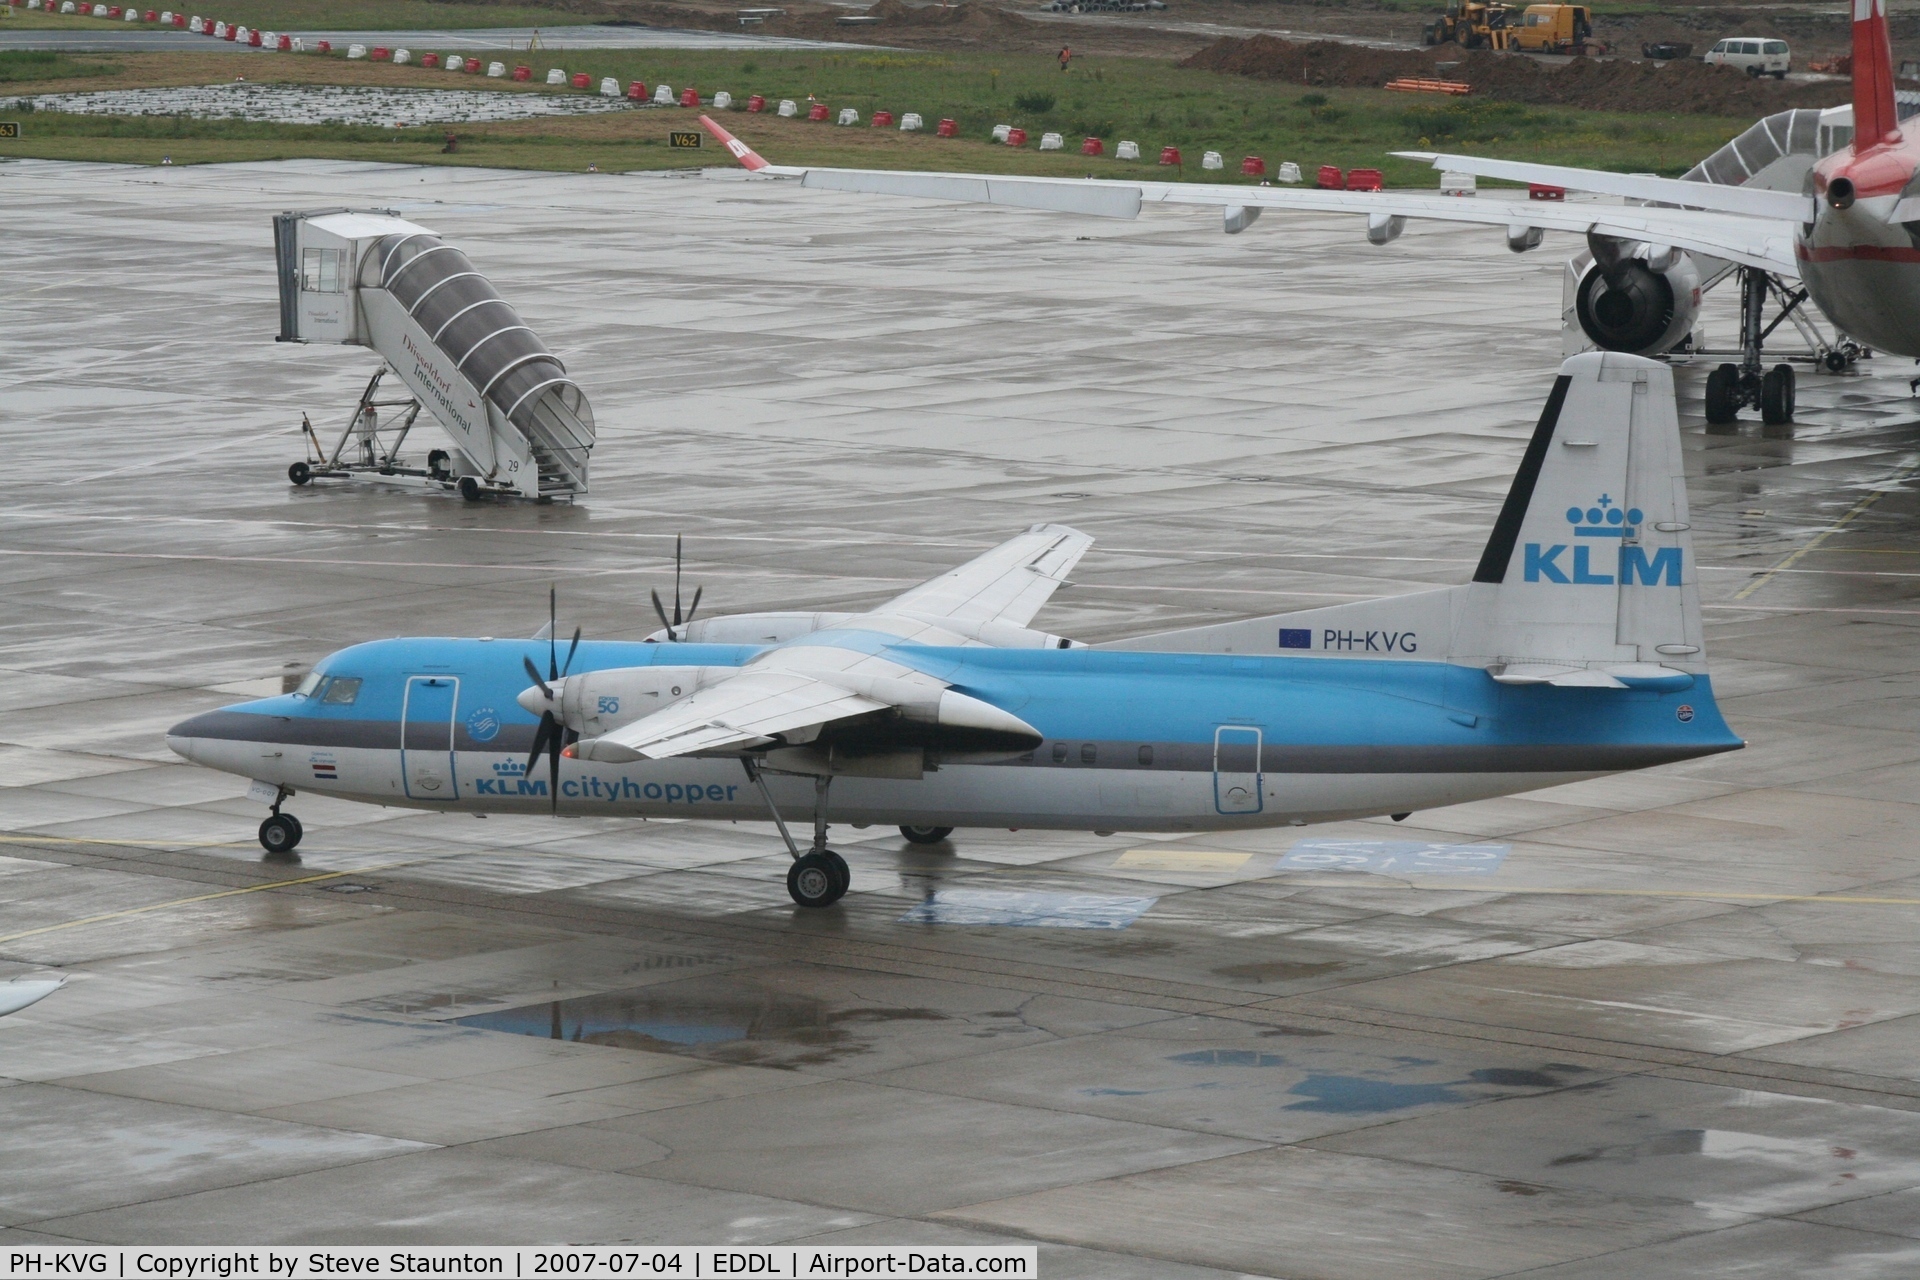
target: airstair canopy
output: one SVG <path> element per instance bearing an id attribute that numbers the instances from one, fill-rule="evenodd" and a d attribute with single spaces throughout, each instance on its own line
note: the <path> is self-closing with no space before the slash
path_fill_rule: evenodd
<path id="1" fill-rule="evenodd" d="M 585 492 L 589 456 L 595 441 L 595 423 L 586 395 L 555 356 L 463 252 L 430 230 L 385 213 L 338 210 L 276 217 L 282 297 L 282 341 L 339 341 L 375 348 L 454 439 L 474 474 L 493 486 L 538 497 Z"/>

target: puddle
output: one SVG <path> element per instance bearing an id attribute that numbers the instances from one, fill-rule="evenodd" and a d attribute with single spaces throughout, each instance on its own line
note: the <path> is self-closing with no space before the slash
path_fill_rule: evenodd
<path id="1" fill-rule="evenodd" d="M 729 1063 L 785 1067 L 823 1064 L 869 1050 L 871 1037 L 863 1029 L 894 1022 L 947 1022 L 947 1015 L 925 1008 L 874 1006 L 835 1008 L 819 999 L 727 978 L 715 977 L 578 997 L 474 1014 L 454 1020 L 458 1025 L 541 1038 L 644 1051 L 686 1054 Z"/>
<path id="2" fill-rule="evenodd" d="M 1363 1077 L 1332 1075 L 1310 1075 L 1288 1091 L 1305 1099 L 1287 1106 L 1285 1110 L 1348 1114 L 1367 1114 L 1391 1111 L 1432 1104 L 1465 1102 L 1474 1099 L 1458 1092 L 1451 1084 L 1400 1084 Z"/>
<path id="3" fill-rule="evenodd" d="M 1246 981 L 1258 984 L 1297 981 L 1324 976 L 1348 968 L 1347 962 L 1332 961 L 1312 963 L 1300 962 L 1274 961 L 1221 967 L 1212 969 L 1213 974 L 1232 980 Z"/>
<path id="4" fill-rule="evenodd" d="M 1321 838 L 1298 841 L 1276 864 L 1277 871 L 1344 871 L 1399 875 L 1490 875 L 1498 870 L 1512 847 L 1504 844 L 1444 844 L 1431 842 L 1388 840 L 1348 840 Z"/>
<path id="5" fill-rule="evenodd" d="M 93 115 L 172 116 L 313 125 L 332 124 L 391 126 L 482 123 L 539 117 L 590 114 L 630 109 L 623 99 L 527 92 L 416 89 L 321 85 L 305 86 L 234 83 L 199 86 L 32 95 L 33 110 Z"/>
<path id="6" fill-rule="evenodd" d="M 964 889 L 937 889 L 930 897 L 899 918 L 901 923 L 1067 928 L 1119 930 L 1129 926 L 1157 902 L 1157 897 L 1121 897 L 1104 895 Z"/>

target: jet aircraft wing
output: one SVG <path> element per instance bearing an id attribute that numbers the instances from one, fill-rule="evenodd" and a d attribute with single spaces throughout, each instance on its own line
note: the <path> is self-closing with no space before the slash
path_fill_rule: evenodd
<path id="1" fill-rule="evenodd" d="M 1040 524 L 965 564 L 913 588 L 874 610 L 878 613 L 903 613 L 925 618 L 945 618 L 977 623 L 1000 621 L 1024 627 L 1066 579 L 1066 575 L 1092 545 L 1092 537 L 1064 525 Z"/>
<path id="2" fill-rule="evenodd" d="M 1786 193 L 1731 194 L 1745 189 L 1660 179 L 1633 179 L 1648 186 L 1637 198 L 1692 202 L 1693 207 L 1519 201 L 1488 197 L 1460 198 L 1422 192 L 1352 192 L 1265 186 L 1094 179 L 1033 178 L 934 172 L 842 169 L 772 165 L 706 117 L 700 119 L 742 163 L 763 177 L 795 179 L 812 188 L 991 204 L 1132 219 L 1143 204 L 1161 203 L 1221 208 L 1229 231 L 1243 230 L 1262 209 L 1361 214 L 1380 219 L 1413 218 L 1496 226 L 1517 231 L 1534 228 L 1663 244 L 1796 278 L 1800 274 L 1793 250 L 1794 222 L 1804 198 Z M 1434 155 L 1435 163 L 1460 161 L 1466 171 L 1527 168 L 1553 171 L 1552 185 L 1618 195 L 1632 175 Z"/>

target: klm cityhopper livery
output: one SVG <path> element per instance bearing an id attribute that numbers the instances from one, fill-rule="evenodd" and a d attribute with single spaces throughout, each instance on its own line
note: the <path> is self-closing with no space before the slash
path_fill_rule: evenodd
<path id="1" fill-rule="evenodd" d="M 293 849 L 302 827 L 281 805 L 300 790 L 426 810 L 775 820 L 793 858 L 788 888 L 801 906 L 827 907 L 847 891 L 847 864 L 826 845 L 828 812 L 841 822 L 899 824 L 910 840 L 938 843 L 957 827 L 1194 831 L 1266 827 L 1405 813 L 1737 749 L 1707 677 L 1672 379 L 1664 364 L 1617 353 L 1588 353 L 1565 362 L 1469 585 L 1089 646 L 1027 627 L 1092 541 L 1072 528 L 1044 524 L 866 614 L 776 613 L 681 621 L 636 644 L 535 639 L 398 639 L 354 646 L 326 658 L 294 693 L 205 713 L 172 728 L 168 745 L 186 759 L 252 779 L 273 810 L 259 833 L 270 853 Z M 797 846 L 780 815 L 799 810 L 813 817 L 812 849 Z"/>

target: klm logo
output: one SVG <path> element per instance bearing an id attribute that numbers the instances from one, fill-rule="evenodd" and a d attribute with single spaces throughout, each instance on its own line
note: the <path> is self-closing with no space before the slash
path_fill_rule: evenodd
<path id="1" fill-rule="evenodd" d="M 473 780 L 473 793 L 477 795 L 500 796 L 548 796 L 548 785 L 546 780 L 525 778 L 526 766 L 518 761 L 505 760 L 493 762 L 492 771 L 496 776 L 492 778 L 480 777 Z"/>
<path id="2" fill-rule="evenodd" d="M 1635 542 L 1644 516 L 1640 508 L 1620 508 L 1604 493 L 1591 508 L 1570 507 L 1565 514 L 1575 543 L 1544 546 L 1532 542 L 1524 545 L 1524 581 L 1580 585 L 1617 585 L 1681 586 L 1682 554 L 1680 547 L 1662 547 L 1652 554 Z M 1599 545 L 1599 568 L 1613 567 L 1614 572 L 1596 572 L 1595 545 L 1582 539 L 1609 539 L 1619 543 L 1616 555 L 1609 557 L 1605 543 Z"/>

